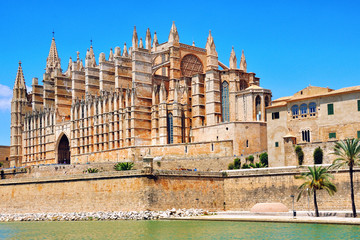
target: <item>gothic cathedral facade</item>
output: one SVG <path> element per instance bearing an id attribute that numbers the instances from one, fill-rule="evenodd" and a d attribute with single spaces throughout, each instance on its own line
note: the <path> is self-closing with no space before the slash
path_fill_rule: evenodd
<path id="1" fill-rule="evenodd" d="M 100 54 L 97 62 L 92 46 L 87 51 L 84 65 L 77 52 L 76 62 L 70 58 L 66 71 L 62 70 L 54 37 L 52 41 L 41 86 L 36 78 L 32 78 L 32 91 L 28 93 L 26 87 L 23 71 L 20 62 L 16 78 L 11 105 L 11 138 L 10 161 L 12 166 L 22 166 L 44 164 L 62 164 L 128 160 L 137 161 L 147 154 L 167 158 L 194 159 L 201 157 L 239 156 L 266 150 L 267 146 L 265 107 L 269 106 L 271 99 L 271 91 L 260 87 L 260 82 L 253 72 L 247 72 L 247 65 L 243 52 L 238 68 L 236 54 L 232 48 L 229 67 L 219 61 L 213 38 L 210 31 L 205 48 L 180 43 L 177 28 L 173 22 L 167 42 L 159 44 L 156 33 L 152 36 L 148 28 L 145 40 L 139 39 L 135 27 L 132 39 L 132 46 L 128 49 L 125 43 L 122 50 L 117 46 L 106 59 L 104 52 Z"/>

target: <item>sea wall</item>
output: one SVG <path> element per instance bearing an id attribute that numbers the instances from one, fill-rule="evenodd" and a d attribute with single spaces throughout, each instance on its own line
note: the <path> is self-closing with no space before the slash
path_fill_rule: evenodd
<path id="1" fill-rule="evenodd" d="M 238 210 L 249 211 L 254 204 L 265 202 L 283 202 L 290 210 L 292 206 L 292 199 L 290 195 L 297 195 L 297 189 L 302 180 L 295 179 L 294 175 L 298 174 L 305 169 L 294 167 L 290 168 L 257 169 L 216 172 L 170 171 L 161 170 L 148 174 L 141 170 L 121 172 L 114 172 L 87 174 L 23 178 L 2 179 L 0 183 L 1 213 L 43 213 L 66 212 L 90 212 L 101 211 L 105 212 L 120 211 L 164 210 L 174 208 L 192 208 L 212 210 Z M 332 198 L 324 191 L 318 193 L 319 210 L 351 210 L 349 179 L 348 171 L 339 171 L 335 176 L 334 182 L 339 190 Z M 356 203 L 360 207 L 360 172 L 358 168 L 355 173 L 355 194 Z M 308 199 L 306 195 L 294 204 L 296 210 L 308 210 Z M 313 209 L 312 198 L 309 199 L 310 209 Z"/>

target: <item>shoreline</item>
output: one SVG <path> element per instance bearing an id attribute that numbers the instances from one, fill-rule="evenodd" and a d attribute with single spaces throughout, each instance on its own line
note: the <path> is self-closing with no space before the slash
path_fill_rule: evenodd
<path id="1" fill-rule="evenodd" d="M 328 216 L 317 217 L 301 215 L 303 216 L 292 217 L 288 214 L 277 215 L 276 213 L 271 214 L 269 213 L 265 214 L 237 212 L 210 212 L 200 209 L 170 209 L 172 210 L 158 211 L 152 211 L 148 210 L 144 211 L 133 211 L 95 212 L 82 212 L 60 213 L 29 213 L 7 214 L 0 214 L 0 223 L 12 222 L 45 221 L 51 222 L 54 221 L 106 221 L 129 220 L 135 220 L 184 221 L 222 221 L 245 222 L 261 222 L 284 223 L 322 224 L 353 225 L 360 225 L 360 218 Z"/>

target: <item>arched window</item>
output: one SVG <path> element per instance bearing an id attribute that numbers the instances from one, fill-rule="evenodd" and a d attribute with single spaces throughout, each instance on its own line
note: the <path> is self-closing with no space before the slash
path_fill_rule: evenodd
<path id="1" fill-rule="evenodd" d="M 256 118 L 257 121 L 260 121 L 261 119 L 261 99 L 259 95 L 257 97 L 256 95 L 255 102 Z"/>
<path id="2" fill-rule="evenodd" d="M 173 116 L 170 112 L 168 115 L 167 122 L 168 123 L 167 126 L 168 144 L 172 144 L 173 142 Z"/>
<path id="3" fill-rule="evenodd" d="M 306 142 L 310 142 L 310 131 L 308 130 L 303 130 L 302 133 L 302 141 Z"/>
<path id="4" fill-rule="evenodd" d="M 299 109 L 298 105 L 293 105 L 291 109 L 292 109 L 292 114 L 293 116 L 297 116 L 299 113 Z"/>
<path id="5" fill-rule="evenodd" d="M 182 112 L 181 119 L 181 129 L 182 139 L 182 143 L 185 143 L 185 134 L 186 136 L 185 132 L 186 128 L 185 130 L 185 116 L 184 112 Z"/>
<path id="6" fill-rule="evenodd" d="M 300 107 L 300 113 L 303 114 L 307 114 L 307 105 L 305 104 L 301 104 Z"/>
<path id="7" fill-rule="evenodd" d="M 269 97 L 267 95 L 265 98 L 265 107 L 268 107 L 270 103 Z"/>
<path id="8" fill-rule="evenodd" d="M 229 85 L 225 80 L 222 84 L 221 88 L 222 104 L 222 116 L 223 122 L 228 122 L 229 120 Z"/>
<path id="9" fill-rule="evenodd" d="M 311 102 L 309 105 L 309 112 L 311 116 L 315 115 L 316 111 L 316 103 L 315 102 Z"/>

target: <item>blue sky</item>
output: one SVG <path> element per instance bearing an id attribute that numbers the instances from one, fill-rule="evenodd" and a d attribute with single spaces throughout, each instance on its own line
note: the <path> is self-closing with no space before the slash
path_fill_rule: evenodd
<path id="1" fill-rule="evenodd" d="M 136 24 L 139 37 L 145 38 L 146 28 L 150 28 L 152 34 L 157 31 L 159 42 L 166 42 L 172 21 L 176 22 L 181 42 L 191 44 L 193 40 L 197 46 L 204 48 L 209 29 L 211 29 L 219 56 L 219 60 L 228 65 L 232 46 L 234 46 L 238 61 L 244 48 L 249 72 L 255 72 L 260 79 L 262 87 L 272 89 L 273 99 L 292 94 L 309 85 L 328 87 L 336 89 L 349 86 L 359 85 L 360 73 L 360 16 L 358 12 L 360 5 L 357 1 L 255 1 L 135 1 L 50 1 L 0 1 L 0 112 L 0 145 L 10 145 L 10 100 L 19 60 L 21 59 L 27 86 L 31 86 L 31 78 L 38 77 L 41 82 L 54 28 L 56 41 L 63 68 L 66 68 L 70 56 L 76 60 L 76 51 L 80 51 L 80 56 L 83 60 L 92 38 L 96 57 L 101 52 L 108 54 L 110 49 L 118 46 L 122 47 L 125 41 L 130 46 L 133 28 Z"/>

